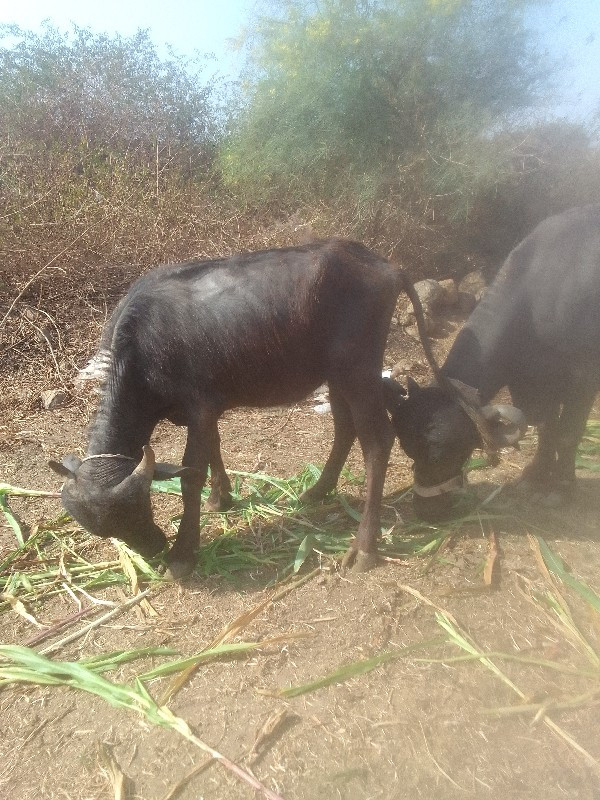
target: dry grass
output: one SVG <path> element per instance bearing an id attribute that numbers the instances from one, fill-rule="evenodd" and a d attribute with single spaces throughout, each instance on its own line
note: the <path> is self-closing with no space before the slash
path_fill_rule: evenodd
<path id="1" fill-rule="evenodd" d="M 94 349 L 107 316 L 126 289 L 140 274 L 154 265 L 194 258 L 217 258 L 234 253 L 303 243 L 315 237 L 339 236 L 358 239 L 385 255 L 397 258 L 414 277 L 435 273 L 437 253 L 447 250 L 449 229 L 405 213 L 395 202 L 364 203 L 355 197 L 341 198 L 336 207 L 284 205 L 256 208 L 245 199 L 228 194 L 210 174 L 202 181 L 186 181 L 177 173 L 170 174 L 167 164 L 158 183 L 155 174 L 124 156 L 109 169 L 94 168 L 94 152 L 88 155 L 89 164 L 81 164 L 81 153 L 55 152 L 42 161 L 37 154 L 5 155 L 8 187 L 0 202 L 0 361 L 4 378 L 12 377 L 12 391 L 0 400 L 0 404 L 22 403 L 45 387 L 70 388 L 75 375 Z"/>
<path id="2" fill-rule="evenodd" d="M 281 630 L 251 641 L 239 637 L 286 595 L 336 567 L 333 560 L 306 574 L 304 578 L 293 577 L 310 556 L 310 551 L 302 551 L 302 561 L 298 564 L 299 543 L 307 522 L 316 537 L 319 529 L 295 507 L 298 488 L 304 486 L 307 478 L 286 482 L 269 477 L 244 475 L 248 499 L 240 501 L 243 508 L 226 520 L 220 537 L 247 541 L 244 550 L 235 549 L 239 570 L 255 569 L 257 560 L 264 563 L 265 544 L 242 534 L 267 516 L 280 518 L 285 510 L 287 532 L 298 526 L 294 548 L 285 550 L 287 564 L 281 572 L 291 574 L 292 578 L 274 586 L 258 604 L 249 605 L 198 653 L 181 653 L 165 647 L 148 647 L 96 654 L 73 663 L 42 657 L 110 622 L 143 599 L 157 600 L 163 590 L 160 578 L 151 565 L 120 546 L 121 558 L 105 564 L 90 564 L 77 555 L 87 534 L 64 527 L 65 521 L 51 522 L 3 560 L 0 571 L 5 583 L 0 613 L 20 615 L 27 623 L 45 631 L 30 640 L 29 647 L 7 645 L 0 648 L 0 686 L 18 682 L 50 686 L 66 685 L 80 692 L 92 692 L 109 703 L 145 715 L 150 722 L 170 728 L 210 755 L 172 787 L 167 796 L 172 797 L 216 761 L 268 798 L 280 798 L 280 794 L 256 780 L 241 764 L 245 758 L 252 764 L 265 738 L 275 735 L 283 721 L 283 709 L 270 715 L 252 747 L 229 758 L 201 740 L 182 718 L 172 713 L 166 705 L 209 662 L 243 664 L 239 660 L 294 640 L 297 651 L 312 646 L 305 633 Z M 588 632 L 590 616 L 600 614 L 600 597 L 572 573 L 542 539 L 531 537 L 531 547 L 539 572 L 537 581 L 521 578 L 522 593 L 551 631 L 574 647 L 579 657 L 561 661 L 481 647 L 449 610 L 408 584 L 399 589 L 434 617 L 442 630 L 438 635 L 419 638 L 402 647 L 385 648 L 368 657 L 350 660 L 340 654 L 338 667 L 325 674 L 313 674 L 310 681 L 262 689 L 263 695 L 290 700 L 345 684 L 354 684 L 400 660 L 470 669 L 481 664 L 518 697 L 517 704 L 480 709 L 501 718 L 518 714 L 547 726 L 593 770 L 600 774 L 600 763 L 553 716 L 567 710 L 590 708 L 600 701 L 600 656 Z M 78 596 L 95 613 L 109 605 L 115 608 L 90 623 L 75 615 L 51 626 L 43 622 L 45 605 L 59 592 Z M 136 780 L 125 780 L 121 766 L 104 752 L 99 764 L 117 793 Z M 154 662 L 152 669 L 135 669 L 134 679 L 125 684 L 101 676 L 148 659 Z M 535 699 L 519 688 L 519 669 L 523 669 L 528 684 L 532 668 L 537 674 Z M 106 589 L 117 585 L 128 587 L 132 599 L 118 602 L 106 599 Z M 437 529 L 438 546 L 472 523 L 466 519 L 457 526 Z M 557 673 L 576 682 L 557 698 L 553 680 L 544 678 Z M 491 529 L 500 522 L 501 516 L 480 514 L 479 525 Z M 491 591 L 487 563 L 482 569 L 479 591 Z M 427 748 L 433 763 L 452 785 L 460 787 Z M 5 486 L 4 514 L 10 519 L 10 508 L 6 500 L 15 489 Z M 491 538 L 488 562 L 497 560 L 497 543 Z M 150 604 L 141 618 L 150 621 L 154 613 Z M 226 557 L 215 573 L 227 574 Z M 429 550 L 413 547 L 413 555 L 425 555 Z M 499 665 L 504 662 L 511 665 L 510 677 Z M 54 644 L 38 648 L 50 638 Z M 282 495 L 291 506 L 281 506 Z"/>

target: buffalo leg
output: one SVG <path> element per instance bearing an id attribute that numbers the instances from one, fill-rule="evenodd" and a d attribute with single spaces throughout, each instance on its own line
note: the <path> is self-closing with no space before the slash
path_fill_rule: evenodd
<path id="1" fill-rule="evenodd" d="M 211 475 L 210 480 L 211 491 L 206 503 L 207 508 L 212 511 L 224 511 L 231 507 L 232 502 L 231 497 L 231 484 L 226 472 L 222 458 L 220 448 L 220 437 L 217 428 L 211 441 L 210 464 Z"/>
<path id="2" fill-rule="evenodd" d="M 322 500 L 327 494 L 335 489 L 340 474 L 356 436 L 354 424 L 350 408 L 340 392 L 334 387 L 330 387 L 329 398 L 333 417 L 334 429 L 334 438 L 331 451 L 321 474 L 316 483 L 302 494 L 300 499 L 304 502 L 316 502 Z"/>
<path id="3" fill-rule="evenodd" d="M 183 512 L 175 542 L 167 557 L 170 573 L 175 580 L 188 576 L 193 571 L 195 564 L 195 552 L 199 544 L 199 528 L 201 497 L 201 492 L 206 481 L 211 453 L 211 444 L 216 423 L 216 418 L 192 423 L 188 426 L 188 434 L 183 459 L 183 466 L 193 468 L 181 477 L 181 485 L 183 505 Z"/>
<path id="4" fill-rule="evenodd" d="M 582 391 L 576 398 L 570 398 L 564 402 L 559 421 L 559 427 L 556 445 L 557 458 L 553 477 L 555 504 L 566 502 L 572 498 L 575 487 L 575 463 L 577 447 L 585 430 L 586 423 L 594 400 L 595 394 L 594 390 Z"/>
<path id="5" fill-rule="evenodd" d="M 521 480 L 534 491 L 543 491 L 548 489 L 551 483 L 555 468 L 557 444 L 559 435 L 559 423 L 560 405 L 558 402 L 551 405 L 546 412 L 545 419 L 538 424 L 538 447 L 532 462 L 525 467 L 522 473 Z"/>
<path id="6" fill-rule="evenodd" d="M 349 399 L 356 431 L 364 457 L 366 474 L 366 494 L 364 508 L 356 538 L 344 561 L 348 563 L 354 559 L 354 568 L 360 572 L 374 566 L 376 561 L 377 541 L 380 531 L 381 502 L 389 457 L 394 439 L 394 433 L 384 408 L 381 381 L 373 381 L 361 392 L 356 392 L 353 399 Z"/>

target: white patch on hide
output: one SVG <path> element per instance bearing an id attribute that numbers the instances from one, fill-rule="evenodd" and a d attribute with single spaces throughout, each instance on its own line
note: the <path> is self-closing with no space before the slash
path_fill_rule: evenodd
<path id="1" fill-rule="evenodd" d="M 101 381 L 105 380 L 112 362 L 112 356 L 109 350 L 101 350 L 92 357 L 86 365 L 78 373 L 75 382 L 80 383 L 87 381 Z"/>

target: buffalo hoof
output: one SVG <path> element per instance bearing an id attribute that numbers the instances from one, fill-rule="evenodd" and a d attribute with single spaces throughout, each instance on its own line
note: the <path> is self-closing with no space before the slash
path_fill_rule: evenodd
<path id="1" fill-rule="evenodd" d="M 193 573 L 195 566 L 195 560 L 183 559 L 181 560 L 175 559 L 169 561 L 167 569 L 165 573 L 165 577 L 167 580 L 180 581 L 188 577 Z"/>
<path id="2" fill-rule="evenodd" d="M 568 503 L 568 499 L 564 494 L 559 491 L 552 491 L 545 494 L 539 495 L 533 500 L 545 508 L 552 509 L 560 508 L 564 506 Z"/>
<path id="3" fill-rule="evenodd" d="M 369 571 L 377 565 L 378 560 L 377 553 L 366 552 L 349 548 L 345 554 L 342 560 L 341 566 L 343 571 L 349 568 L 354 572 L 359 573 Z"/>
<path id="4" fill-rule="evenodd" d="M 537 491 L 532 494 L 531 500 L 547 509 L 556 509 L 561 508 L 569 504 L 573 499 L 573 490 L 571 487 L 548 489 L 544 492 Z"/>
<path id="5" fill-rule="evenodd" d="M 539 465 L 533 462 L 523 468 L 520 476 L 516 480 L 514 484 L 520 491 L 532 495 L 547 494 L 553 486 L 554 482 L 552 471 L 552 464 L 543 464 Z"/>
<path id="6" fill-rule="evenodd" d="M 551 487 L 551 482 L 549 478 L 541 479 L 536 479 L 524 474 L 512 484 L 517 491 L 523 495 L 538 496 L 548 493 Z"/>
<path id="7" fill-rule="evenodd" d="M 515 485 L 518 492 L 527 496 L 532 503 L 551 509 L 563 507 L 572 501 L 575 491 L 575 481 L 560 481 L 547 476 L 532 475 L 526 467 L 521 478 Z"/>
<path id="8" fill-rule="evenodd" d="M 299 497 L 299 501 L 303 504 L 308 505 L 315 504 L 324 500 L 328 492 L 320 490 L 315 485 L 302 493 Z"/>
<path id="9" fill-rule="evenodd" d="M 229 510 L 233 507 L 233 502 L 231 496 L 221 496 L 215 499 L 214 500 L 210 495 L 205 504 L 206 510 L 212 512 L 224 512 Z"/>
<path id="10" fill-rule="evenodd" d="M 378 561 L 377 554 L 360 551 L 357 552 L 356 558 L 352 567 L 352 572 L 366 572 L 372 569 L 376 566 Z"/>

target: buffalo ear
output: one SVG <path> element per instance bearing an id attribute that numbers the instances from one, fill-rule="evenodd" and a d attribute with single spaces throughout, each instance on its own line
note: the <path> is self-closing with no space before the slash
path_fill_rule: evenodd
<path id="1" fill-rule="evenodd" d="M 408 376 L 407 379 L 407 393 L 409 396 L 417 394 L 422 390 L 419 385 L 412 377 Z"/>
<path id="2" fill-rule="evenodd" d="M 396 406 L 402 402 L 406 397 L 407 393 L 404 387 L 393 379 L 387 377 L 382 379 L 383 385 L 384 400 L 388 411 L 392 412 Z"/>
<path id="3" fill-rule="evenodd" d="M 71 459 L 76 459 L 75 455 L 65 458 L 62 463 L 52 460 L 48 460 L 48 465 L 53 471 L 61 476 L 61 477 L 73 479 L 76 477 L 75 472 L 77 467 Z M 75 469 L 71 468 L 75 465 Z"/>
<path id="4" fill-rule="evenodd" d="M 486 421 L 498 446 L 501 447 L 511 446 L 515 447 L 527 431 L 528 426 L 525 414 L 519 409 L 511 405 L 499 404 L 484 406 L 481 410 L 482 415 Z"/>
<path id="5" fill-rule="evenodd" d="M 176 477 L 180 477 L 191 474 L 193 468 L 161 462 L 162 463 L 155 463 L 154 470 L 153 480 L 158 481 L 167 480 Z"/>
<path id="6" fill-rule="evenodd" d="M 62 465 L 64 467 L 71 472 L 74 473 L 78 470 L 82 463 L 82 461 L 79 457 L 74 454 L 69 454 L 63 458 Z"/>

